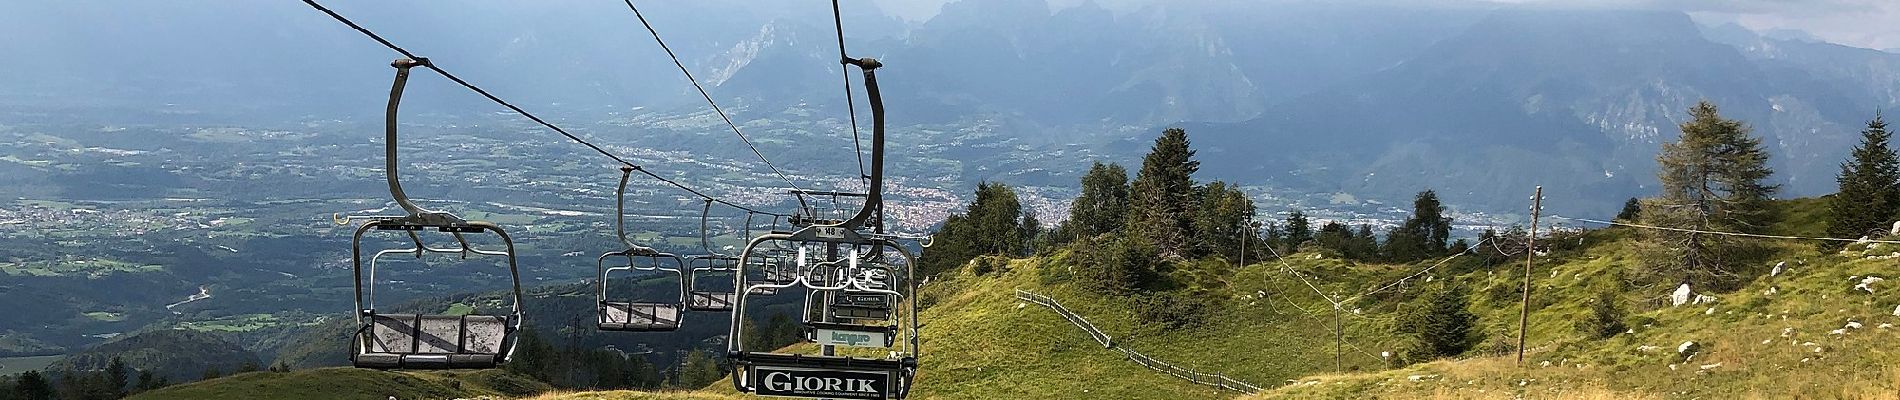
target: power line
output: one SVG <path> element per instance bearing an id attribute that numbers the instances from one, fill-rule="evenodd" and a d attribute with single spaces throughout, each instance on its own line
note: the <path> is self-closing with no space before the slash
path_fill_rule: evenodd
<path id="1" fill-rule="evenodd" d="M 1444 259 L 1433 265 L 1408 276 L 1381 287 L 1355 296 L 1342 301 L 1340 303 L 1350 303 L 1364 297 L 1372 295 L 1399 285 L 1405 282 L 1418 277 L 1430 271 L 1464 255 L 1470 253 L 1475 252 L 1478 247 L 1492 240 L 1487 238 L 1473 245 L 1463 252 L 1456 254 Z"/>
<path id="2" fill-rule="evenodd" d="M 1336 301 L 1330 296 L 1326 295 L 1323 291 L 1309 281 L 1300 273 L 1284 260 L 1284 258 L 1271 246 L 1263 246 L 1269 249 L 1270 253 L 1275 257 L 1277 262 L 1281 265 L 1283 270 L 1289 273 L 1297 278 L 1317 294 L 1330 303 L 1336 308 L 1340 307 L 1341 303 Z"/>
<path id="3" fill-rule="evenodd" d="M 1656 226 L 1623 222 L 1555 216 L 1551 216 L 1551 218 L 1582 222 L 1647 229 L 1691 233 L 1769 239 L 1796 240 L 1825 241 L 1857 243 L 1864 242 L 1869 243 L 1900 244 L 1900 241 L 1886 240 L 1833 238 L 1829 237 L 1811 237 L 1780 235 L 1772 235 L 1714 231 Z"/>
<path id="4" fill-rule="evenodd" d="M 659 176 L 638 165 L 632 163 L 613 153 L 498 97 L 483 89 L 458 77 L 443 69 L 433 62 L 425 62 L 420 65 L 427 68 L 491 101 L 535 122 L 618 163 L 635 169 L 651 177 L 709 200 L 739 209 L 766 215 L 781 216 L 786 215 L 761 211 L 707 195 L 690 187 Z M 313 0 L 303 0 L 304 3 L 340 22 L 382 45 L 408 58 L 418 60 L 427 60 L 371 31 Z"/>
<path id="5" fill-rule="evenodd" d="M 849 69 L 840 64 L 840 68 L 844 91 L 846 96 L 855 153 L 857 157 L 860 180 L 864 180 L 868 176 L 863 158 L 863 152 L 855 110 L 855 100 L 849 78 Z M 832 5 L 837 36 L 837 43 L 841 61 L 848 62 L 849 58 L 845 49 L 844 33 L 842 25 L 841 9 L 837 0 L 833 0 Z"/>
<path id="6" fill-rule="evenodd" d="M 783 180 L 794 190 L 799 190 L 798 186 L 781 170 L 767 159 L 762 153 L 713 99 L 705 88 L 697 80 L 683 64 L 640 11 L 630 0 L 622 0 L 636 16 L 639 21 L 651 35 L 676 66 L 708 103 L 712 108 L 751 151 L 760 160 L 775 174 Z M 802 207 L 804 204 L 803 196 L 798 197 Z"/>

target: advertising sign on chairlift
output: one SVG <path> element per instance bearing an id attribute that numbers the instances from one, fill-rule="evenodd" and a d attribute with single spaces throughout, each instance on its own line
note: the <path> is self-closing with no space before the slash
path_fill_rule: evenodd
<path id="1" fill-rule="evenodd" d="M 890 373 L 875 371 L 829 370 L 760 366 L 754 369 L 750 375 L 756 380 L 756 394 L 766 396 L 842 399 L 891 399 Z"/>
<path id="2" fill-rule="evenodd" d="M 887 334 L 880 332 L 850 331 L 845 330 L 825 329 L 813 329 L 815 342 L 821 345 L 832 346 L 865 347 L 887 347 L 888 341 Z"/>

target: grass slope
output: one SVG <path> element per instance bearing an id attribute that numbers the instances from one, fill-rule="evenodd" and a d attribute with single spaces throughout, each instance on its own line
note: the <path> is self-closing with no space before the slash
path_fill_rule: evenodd
<path id="1" fill-rule="evenodd" d="M 132 396 L 132 400 L 172 400 L 267 398 L 285 400 L 351 399 L 384 400 L 393 396 L 399 399 L 434 399 L 467 398 L 482 396 L 501 397 L 525 396 L 552 390 L 548 386 L 524 377 L 500 371 L 461 371 L 418 373 L 414 372 L 393 372 L 348 368 L 324 368 L 280 373 L 270 372 L 256 372 L 174 386 Z"/>
<path id="2" fill-rule="evenodd" d="M 1615 290 L 1613 276 L 1641 264 L 1641 256 L 1632 249 L 1634 233 L 1615 229 L 1593 233 L 1590 240 L 1601 241 L 1578 254 L 1539 258 L 1525 368 L 1516 367 L 1514 355 L 1479 356 L 1461 360 L 1441 361 L 1374 373 L 1314 376 L 1264 394 L 1260 398 L 1774 398 L 1900 398 L 1900 352 L 1890 345 L 1900 334 L 1900 279 L 1900 261 L 1887 257 L 1896 249 L 1853 246 L 1846 253 L 1822 252 L 1805 243 L 1779 243 L 1773 258 L 1742 271 L 1752 279 L 1745 287 L 1729 293 L 1714 293 L 1715 303 L 1672 307 L 1660 299 L 1674 287 L 1629 288 L 1621 297 L 1631 308 L 1631 332 L 1606 339 L 1589 339 L 1574 326 L 1588 314 L 1588 305 L 1598 291 Z M 1517 300 L 1495 301 L 1476 295 L 1473 306 L 1494 332 L 1513 339 Z M 1810 214 L 1825 203 L 1808 199 L 1783 203 L 1791 217 L 1774 229 L 1783 234 L 1818 234 L 1820 219 L 1793 217 Z M 1476 273 L 1465 278 L 1479 283 L 1473 294 L 1521 284 L 1522 275 Z M 1702 345 L 1700 353 L 1685 359 L 1676 348 L 1688 340 Z M 1863 291 L 1855 286 L 1870 276 L 1884 278 Z M 1785 260 L 1785 272 L 1770 277 L 1770 267 Z"/>

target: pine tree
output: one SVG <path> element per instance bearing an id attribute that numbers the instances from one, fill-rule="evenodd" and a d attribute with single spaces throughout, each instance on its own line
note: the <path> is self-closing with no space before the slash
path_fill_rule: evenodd
<path id="1" fill-rule="evenodd" d="M 1469 296 L 1463 284 L 1446 283 L 1426 294 L 1421 304 L 1400 316 L 1399 327 L 1413 338 L 1413 345 L 1405 351 L 1405 358 L 1414 361 L 1425 361 L 1438 358 L 1459 356 L 1474 347 L 1481 338 L 1478 333 L 1478 316 L 1469 310 Z"/>
<path id="2" fill-rule="evenodd" d="M 151 370 L 140 370 L 134 387 L 136 392 L 144 392 L 160 388 L 157 378 Z"/>
<path id="3" fill-rule="evenodd" d="M 130 386 L 128 368 L 120 357 L 114 356 L 110 360 L 106 369 L 107 385 L 114 398 L 121 398 L 126 396 L 126 389 Z"/>
<path id="4" fill-rule="evenodd" d="M 1302 244 L 1313 239 L 1313 233 L 1310 221 L 1306 215 L 1300 210 L 1295 210 L 1286 218 L 1285 239 L 1283 243 L 1287 253 L 1295 252 Z"/>
<path id="5" fill-rule="evenodd" d="M 1853 149 L 1851 159 L 1841 165 L 1841 172 L 1837 177 L 1839 192 L 1830 200 L 1829 233 L 1837 237 L 1854 238 L 1870 235 L 1878 236 L 1900 213 L 1900 161 L 1889 143 L 1891 134 L 1878 113 L 1862 132 L 1862 142 Z"/>
<path id="6" fill-rule="evenodd" d="M 1194 198 L 1197 190 L 1191 176 L 1198 170 L 1199 162 L 1191 160 L 1194 153 L 1184 130 L 1177 128 L 1170 128 L 1157 138 L 1150 152 L 1144 159 L 1142 167 L 1131 186 L 1129 226 L 1152 243 L 1164 258 L 1181 258 L 1189 256 L 1191 244 L 1188 236 L 1193 230 L 1193 218 L 1197 204 Z"/>
<path id="7" fill-rule="evenodd" d="M 1749 129 L 1741 122 L 1722 118 L 1714 105 L 1704 101 L 1691 108 L 1692 120 L 1681 125 L 1682 135 L 1678 142 L 1664 144 L 1658 159 L 1662 193 L 1658 199 L 1641 207 L 1643 221 L 1652 225 L 1692 230 L 1758 232 L 1773 221 L 1768 202 L 1779 187 L 1763 182 L 1773 173 L 1766 165 L 1768 157 L 1759 140 L 1749 136 Z M 1683 283 L 1724 285 L 1734 283 L 1733 257 L 1740 252 L 1737 243 L 1725 236 L 1655 230 L 1647 232 L 1645 278 L 1666 284 Z"/>
<path id="8" fill-rule="evenodd" d="M 1034 245 L 1040 237 L 1045 233 L 1041 223 L 1034 212 L 1028 211 L 1023 211 L 1019 228 L 1020 232 L 1019 237 L 1022 242 L 1018 250 L 1018 255 L 1026 257 L 1032 255 L 1035 251 Z"/>
<path id="9" fill-rule="evenodd" d="M 724 373 L 716 361 L 707 352 L 699 350 L 693 350 L 686 357 L 681 370 L 677 386 L 683 388 L 697 389 L 706 387 L 724 377 Z"/>
<path id="10" fill-rule="evenodd" d="M 1203 187 L 1200 194 L 1201 204 L 1197 207 L 1199 214 L 1194 221 L 1197 242 L 1197 248 L 1193 256 L 1215 254 L 1236 262 L 1235 258 L 1242 239 L 1247 235 L 1252 235 L 1247 223 L 1255 212 L 1254 203 L 1237 187 L 1218 180 Z"/>
<path id="11" fill-rule="evenodd" d="M 1641 201 L 1636 198 L 1630 198 L 1616 216 L 1614 220 L 1621 221 L 1638 221 L 1641 214 Z"/>
<path id="12" fill-rule="evenodd" d="M 1115 164 L 1103 164 L 1097 161 L 1081 179 L 1081 194 L 1071 202 L 1071 215 L 1067 226 L 1075 230 L 1073 233 L 1079 236 L 1095 236 L 1120 230 L 1128 214 L 1129 192 L 1127 172 L 1122 166 Z"/>
<path id="13" fill-rule="evenodd" d="M 1006 255 L 1011 256 L 1022 254 L 1027 243 L 1023 236 L 1026 231 L 1021 225 L 1023 221 L 1023 209 L 1014 191 L 1003 183 L 983 182 L 978 185 L 974 198 L 964 214 L 954 214 L 947 218 L 942 228 L 934 235 L 936 242 L 920 256 L 918 274 L 926 276 L 937 274 L 960 267 L 980 255 Z"/>
<path id="14" fill-rule="evenodd" d="M 1413 215 L 1403 222 L 1388 238 L 1387 253 L 1392 260 L 1403 262 L 1435 257 L 1446 253 L 1452 223 L 1452 219 L 1445 216 L 1445 209 L 1433 190 L 1425 190 L 1415 196 Z"/>
<path id="15" fill-rule="evenodd" d="M 24 400 L 55 400 L 57 393 L 52 383 L 48 380 L 40 372 L 29 370 L 20 375 L 15 386 L 15 390 Z"/>

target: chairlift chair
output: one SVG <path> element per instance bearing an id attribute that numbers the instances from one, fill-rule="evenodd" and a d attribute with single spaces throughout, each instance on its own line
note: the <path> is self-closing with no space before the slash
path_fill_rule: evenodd
<path id="1" fill-rule="evenodd" d="M 728 358 L 732 363 L 734 388 L 742 392 L 768 396 L 870 399 L 902 399 L 907 397 L 918 367 L 919 345 L 915 280 L 911 276 L 915 258 L 892 238 L 861 232 L 881 209 L 885 134 L 884 110 L 874 71 L 882 64 L 873 59 L 842 59 L 843 63 L 862 69 L 873 118 L 870 184 L 863 206 L 853 215 L 835 222 L 813 218 L 792 221 L 799 228 L 791 232 L 774 232 L 752 238 L 739 253 L 738 273 L 743 276 L 750 264 L 743 261 L 762 254 L 762 245 L 784 243 L 803 249 L 813 246 L 832 246 L 850 248 L 854 254 L 842 260 L 827 260 L 828 267 L 808 264 L 803 255 L 796 261 L 800 272 L 790 283 L 754 285 L 750 287 L 807 288 L 815 292 L 851 290 L 892 296 L 903 310 L 889 315 L 893 322 L 875 333 L 860 324 L 816 325 L 813 329 L 825 335 L 811 338 L 826 346 L 854 346 L 888 348 L 887 356 L 873 358 L 776 352 L 772 349 L 746 349 L 746 327 L 739 323 L 752 294 L 744 290 L 735 300 L 728 340 Z M 863 279 L 845 274 L 863 269 L 860 248 L 879 254 L 888 249 L 902 256 L 904 264 L 890 264 L 892 284 L 882 289 L 872 289 Z M 851 382 L 847 387 L 812 388 L 804 382 Z M 814 278 L 814 272 L 836 277 L 836 283 Z M 817 212 L 802 212 L 810 217 Z"/>
<path id="2" fill-rule="evenodd" d="M 487 221 L 465 220 L 449 213 L 424 209 L 411 202 L 401 188 L 398 171 L 397 114 L 401 96 L 411 68 L 428 65 L 428 59 L 405 59 L 394 60 L 391 65 L 397 69 L 386 110 L 385 169 L 388 187 L 394 200 L 407 214 L 400 216 L 343 217 L 337 221 L 346 225 L 353 219 L 368 219 L 366 223 L 355 230 L 352 239 L 352 263 L 355 294 L 355 318 L 359 325 L 352 341 L 351 361 L 359 368 L 429 370 L 433 369 L 494 368 L 508 361 L 516 346 L 517 333 L 523 320 L 521 282 L 512 238 L 500 227 Z M 505 257 L 512 282 L 510 313 L 495 315 L 472 314 L 464 315 L 393 313 L 378 311 L 375 306 L 375 276 L 379 262 L 385 255 L 412 254 L 418 257 L 428 253 Z M 404 232 L 414 244 L 412 248 L 383 250 L 373 255 L 365 269 L 362 247 L 363 236 L 370 230 Z M 460 247 L 444 248 L 426 246 L 417 233 L 426 230 L 450 233 Z M 470 245 L 464 234 L 493 233 L 506 247 L 501 250 L 480 249 Z M 365 271 L 371 279 L 364 283 Z"/>
<path id="3" fill-rule="evenodd" d="M 616 235 L 627 248 L 623 250 L 604 253 L 598 259 L 598 274 L 597 329 L 601 331 L 640 332 L 661 332 L 678 330 L 682 324 L 683 305 L 688 282 L 682 270 L 685 264 L 680 256 L 657 251 L 651 248 L 634 244 L 626 235 L 624 205 L 625 190 L 630 176 L 636 167 L 622 166 L 622 173 L 616 193 Z M 666 302 L 614 301 L 609 294 L 609 275 L 616 271 L 640 271 L 669 273 L 679 279 L 678 296 Z M 611 258 L 624 258 L 627 265 L 609 267 L 606 261 Z M 673 259 L 673 268 L 664 268 L 660 260 Z M 635 259 L 645 259 L 650 262 L 642 267 Z"/>
<path id="4" fill-rule="evenodd" d="M 687 306 L 690 311 L 732 311 L 736 288 L 724 292 L 713 289 L 702 289 L 700 283 L 705 277 L 714 274 L 736 274 L 734 282 L 736 286 L 743 275 L 738 273 L 737 265 L 739 258 L 717 252 L 711 247 L 709 237 L 709 212 L 714 200 L 706 199 L 702 213 L 702 224 L 701 235 L 702 245 L 707 254 L 691 256 L 686 258 L 690 272 L 687 276 L 688 297 Z"/>

